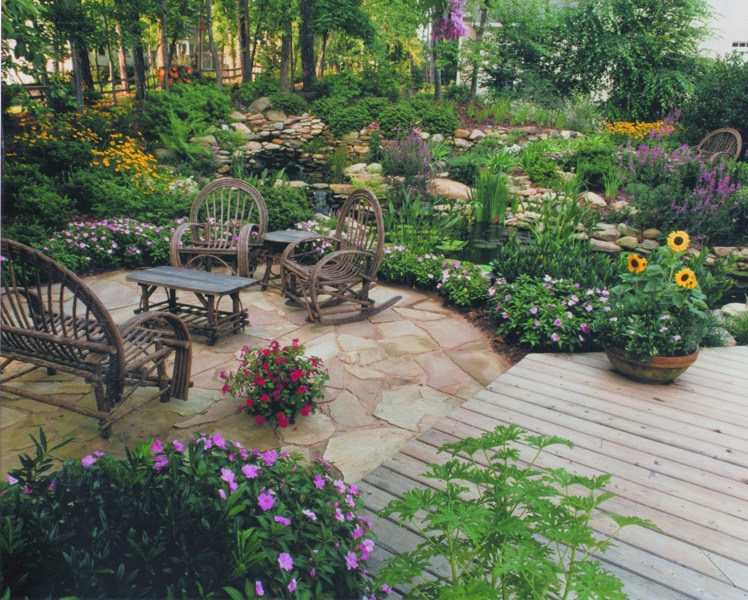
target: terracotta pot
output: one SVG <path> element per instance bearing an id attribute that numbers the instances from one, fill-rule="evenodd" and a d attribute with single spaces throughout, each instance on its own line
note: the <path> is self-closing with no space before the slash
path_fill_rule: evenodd
<path id="1" fill-rule="evenodd" d="M 632 379 L 643 383 L 654 384 L 662 384 L 671 382 L 686 371 L 698 356 L 698 350 L 689 355 L 673 357 L 656 356 L 648 361 L 642 361 L 627 357 L 621 348 L 605 348 L 606 355 L 616 371 Z"/>

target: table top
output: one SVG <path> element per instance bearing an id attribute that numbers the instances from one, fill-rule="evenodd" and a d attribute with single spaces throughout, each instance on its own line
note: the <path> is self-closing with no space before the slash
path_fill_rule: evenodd
<path id="1" fill-rule="evenodd" d="M 317 234 L 304 230 L 300 230 L 282 230 L 269 232 L 263 235 L 262 240 L 274 243 L 284 243 L 288 244 L 304 237 L 313 237 Z"/>
<path id="2" fill-rule="evenodd" d="M 218 295 L 235 293 L 259 282 L 257 279 L 247 278 L 182 268 L 178 268 L 167 266 L 160 266 L 130 273 L 126 276 L 126 280 L 143 284 L 147 284 L 199 293 Z"/>

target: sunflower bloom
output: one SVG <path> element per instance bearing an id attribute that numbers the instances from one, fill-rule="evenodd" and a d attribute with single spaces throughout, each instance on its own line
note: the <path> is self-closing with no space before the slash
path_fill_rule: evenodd
<path id="1" fill-rule="evenodd" d="M 636 273 L 640 273 L 645 270 L 647 263 L 647 259 L 643 258 L 636 254 L 631 254 L 628 258 L 628 268 L 630 272 Z"/>
<path id="2" fill-rule="evenodd" d="M 675 276 L 675 281 L 678 286 L 689 289 L 693 289 L 697 285 L 697 280 L 695 274 L 692 270 L 688 268 L 684 268 L 678 272 Z"/>
<path id="3" fill-rule="evenodd" d="M 690 238 L 688 234 L 684 231 L 674 231 L 668 236 L 667 243 L 670 249 L 675 252 L 680 252 L 686 250 L 688 247 L 690 242 Z"/>

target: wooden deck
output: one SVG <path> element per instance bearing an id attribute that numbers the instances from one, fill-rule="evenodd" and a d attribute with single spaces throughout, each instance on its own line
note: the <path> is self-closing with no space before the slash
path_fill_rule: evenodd
<path id="1" fill-rule="evenodd" d="M 606 472 L 614 475 L 609 490 L 617 495 L 603 507 L 615 512 L 648 518 L 662 529 L 662 533 L 635 526 L 623 531 L 614 547 L 601 557 L 606 567 L 621 578 L 631 599 L 649 600 L 692 599 L 705 600 L 731 600 L 748 597 L 748 347 L 703 350 L 695 364 L 671 386 L 649 386 L 628 381 L 612 371 L 604 354 L 530 355 L 362 480 L 361 487 L 366 505 L 374 512 L 407 489 L 430 482 L 419 477 L 431 463 L 446 459 L 435 452 L 442 443 L 477 435 L 500 424 L 514 423 L 532 432 L 557 435 L 573 440 L 574 450 L 551 448 L 540 463 L 588 475 Z M 379 537 L 376 560 L 412 548 L 419 540 L 416 534 L 388 520 L 372 517 Z M 609 521 L 601 518 L 593 524 L 600 531 L 610 530 Z"/>

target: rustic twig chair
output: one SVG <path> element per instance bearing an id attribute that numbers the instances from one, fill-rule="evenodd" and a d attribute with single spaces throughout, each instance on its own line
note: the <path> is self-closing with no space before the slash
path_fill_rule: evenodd
<path id="1" fill-rule="evenodd" d="M 167 313 L 143 313 L 120 325 L 115 324 L 106 308 L 76 275 L 41 253 L 15 241 L 3 239 L 1 243 L 1 303 L 0 354 L 5 359 L 0 366 L 0 371 L 5 372 L 12 361 L 28 362 L 32 368 L 20 368 L 2 377 L 3 391 L 74 411 L 98 419 L 101 436 L 108 437 L 113 423 L 144 403 L 157 397 L 166 402 L 171 396 L 187 400 L 191 365 L 191 344 L 188 329 L 178 317 Z M 96 404 L 95 409 L 58 397 L 34 393 L 25 386 L 7 386 L 6 382 L 44 366 L 51 376 L 57 370 L 82 377 L 93 386 Z M 140 386 L 152 386 L 157 389 L 151 394 L 133 394 Z"/>
<path id="2" fill-rule="evenodd" d="M 252 276 L 256 268 L 262 248 L 262 236 L 267 232 L 267 209 L 263 198 L 257 189 L 248 183 L 234 178 L 221 178 L 207 185 L 198 195 L 192 205 L 189 221 L 178 226 L 171 239 L 170 252 L 172 266 L 210 270 L 215 265 L 225 266 L 235 275 L 248 278 Z"/>
<path id="3" fill-rule="evenodd" d="M 729 158 L 737 160 L 740 154 L 742 146 L 742 139 L 741 135 L 737 130 L 729 128 L 724 128 L 713 131 L 709 134 L 701 141 L 697 147 L 698 153 L 707 161 L 714 162 L 720 158 Z"/>
<path id="4" fill-rule="evenodd" d="M 281 256 L 281 272 L 283 293 L 292 300 L 306 307 L 309 321 L 316 321 L 326 325 L 346 323 L 369 317 L 395 304 L 401 297 L 397 296 L 375 306 L 374 300 L 369 297 L 369 293 L 376 284 L 376 276 L 384 251 L 384 224 L 382 210 L 376 197 L 371 191 L 361 189 L 353 192 L 344 203 L 339 213 L 336 234 L 331 237 L 311 236 L 290 244 Z"/>

